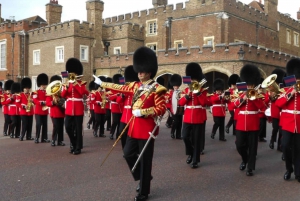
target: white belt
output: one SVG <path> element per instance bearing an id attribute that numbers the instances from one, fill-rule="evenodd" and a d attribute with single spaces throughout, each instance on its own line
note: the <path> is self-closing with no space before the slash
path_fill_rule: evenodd
<path id="1" fill-rule="evenodd" d="M 130 105 L 126 105 L 125 107 L 124 105 L 124 108 L 129 109 L 131 109 L 131 106 Z"/>
<path id="2" fill-rule="evenodd" d="M 199 105 L 197 106 L 186 106 L 186 108 L 191 109 L 199 108 L 203 108 L 203 107 Z"/>
<path id="3" fill-rule="evenodd" d="M 287 113 L 292 114 L 300 114 L 300 111 L 294 110 L 283 110 L 281 111 Z"/>
<path id="4" fill-rule="evenodd" d="M 250 114 L 258 114 L 258 111 L 239 111 L 239 114 L 247 114 L 245 115 Z"/>
<path id="5" fill-rule="evenodd" d="M 225 105 L 223 104 L 214 104 L 213 107 L 216 107 L 214 106 L 219 107 L 225 107 Z"/>
<path id="6" fill-rule="evenodd" d="M 112 104 L 117 104 L 119 103 L 115 102 L 111 101 Z"/>
<path id="7" fill-rule="evenodd" d="M 83 101 L 83 99 L 77 98 L 68 98 L 67 101 Z"/>
<path id="8" fill-rule="evenodd" d="M 8 105 L 8 107 L 16 107 L 16 105 L 15 104 L 12 104 Z"/>

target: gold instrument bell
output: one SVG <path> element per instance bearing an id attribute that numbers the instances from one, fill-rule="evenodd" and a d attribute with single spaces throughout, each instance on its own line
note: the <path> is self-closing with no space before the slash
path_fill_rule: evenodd
<path id="1" fill-rule="evenodd" d="M 275 74 L 273 74 L 269 76 L 262 82 L 262 88 L 266 88 L 268 91 L 276 93 L 275 94 L 274 96 L 270 96 L 270 98 L 273 102 L 275 100 L 280 96 L 278 95 L 284 91 L 282 90 L 281 90 L 275 81 L 276 81 L 277 75 Z"/>
<path id="2" fill-rule="evenodd" d="M 55 95 L 60 96 L 61 91 L 62 87 L 62 82 L 58 80 L 56 80 L 52 82 L 46 87 L 46 94 L 50 96 L 50 95 L 55 96 Z M 50 107 L 46 106 L 43 106 L 42 109 L 44 111 L 48 109 Z"/>
<path id="3" fill-rule="evenodd" d="M 196 93 L 200 92 L 201 88 L 204 86 L 207 81 L 204 77 L 200 82 L 193 80 L 192 80 L 190 85 L 189 86 L 190 90 L 194 93 Z"/>

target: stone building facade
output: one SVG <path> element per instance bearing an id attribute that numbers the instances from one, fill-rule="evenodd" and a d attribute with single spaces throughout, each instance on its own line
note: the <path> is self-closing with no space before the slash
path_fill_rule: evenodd
<path id="1" fill-rule="evenodd" d="M 124 14 L 104 19 L 102 18 L 105 4 L 102 0 L 86 0 L 87 21 L 72 20 L 61 23 L 62 6 L 55 0 L 50 0 L 45 9 L 47 21 L 40 18 L 15 22 L 4 20 L 0 27 L 0 44 L 5 40 L 6 48 L 6 68 L 0 70 L 0 80 L 11 79 L 9 75 L 16 80 L 25 76 L 31 77 L 35 81 L 37 75 L 43 72 L 51 76 L 65 70 L 65 63 L 69 57 L 79 58 L 84 66 L 84 80 L 92 80 L 91 74 L 112 76 L 113 74 L 123 72 L 125 67 L 131 64 L 134 51 L 141 46 L 147 46 L 153 49 L 157 54 L 159 66 L 158 76 L 164 76 L 166 87 L 170 76 L 174 73 L 184 74 L 185 66 L 190 62 L 196 62 L 200 64 L 211 87 L 214 78 L 222 78 L 226 81 L 232 73 L 239 73 L 240 68 L 247 63 L 252 63 L 259 67 L 263 76 L 267 76 L 274 68 L 284 68 L 287 61 L 291 58 L 300 56 L 299 42 L 300 24 L 300 10 L 297 15 L 298 20 L 292 19 L 289 15 L 278 12 L 278 0 L 265 0 L 263 5 L 260 1 L 254 1 L 247 5 L 235 0 L 189 0 L 184 3 L 179 3 L 175 5 L 169 5 L 167 0 L 152 0 L 153 7 L 142 11 Z M 16 37 L 12 40 L 13 33 Z M 20 54 L 22 48 L 24 54 Z"/>

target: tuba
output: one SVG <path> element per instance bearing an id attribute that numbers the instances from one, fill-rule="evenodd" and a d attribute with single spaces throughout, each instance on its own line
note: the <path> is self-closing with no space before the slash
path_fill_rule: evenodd
<path id="1" fill-rule="evenodd" d="M 56 105 L 61 106 L 64 104 L 64 100 L 61 98 L 62 82 L 58 80 L 56 80 L 52 82 L 47 86 L 46 90 L 46 94 L 53 97 L 53 100 Z M 46 107 L 45 110 L 49 108 L 47 106 L 44 106 L 43 109 L 44 111 L 44 107 Z"/>
<path id="2" fill-rule="evenodd" d="M 197 93 L 201 91 L 201 89 L 205 84 L 207 81 L 204 77 L 200 82 L 193 80 L 192 80 L 190 85 L 189 86 L 190 91 L 194 92 L 192 93 Z"/>
<path id="3" fill-rule="evenodd" d="M 272 92 L 276 94 L 272 96 L 270 96 L 271 101 L 275 101 L 279 96 L 279 94 L 283 92 L 279 87 L 275 81 L 276 81 L 277 75 L 275 74 L 273 74 L 269 76 L 262 82 L 262 88 L 268 88 L 266 89 L 270 92 Z"/>

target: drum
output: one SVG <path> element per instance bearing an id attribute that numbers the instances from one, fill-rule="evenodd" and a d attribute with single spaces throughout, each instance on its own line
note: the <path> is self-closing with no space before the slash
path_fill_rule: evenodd
<path id="1" fill-rule="evenodd" d="M 180 93 L 180 91 L 174 91 L 172 97 L 172 110 L 174 115 L 183 115 L 184 111 L 184 107 L 183 106 L 179 106 L 178 104 L 178 100 Z"/>
<path id="2" fill-rule="evenodd" d="M 267 117 L 271 117 L 271 112 L 270 108 L 269 108 L 265 110 L 265 114 Z"/>

